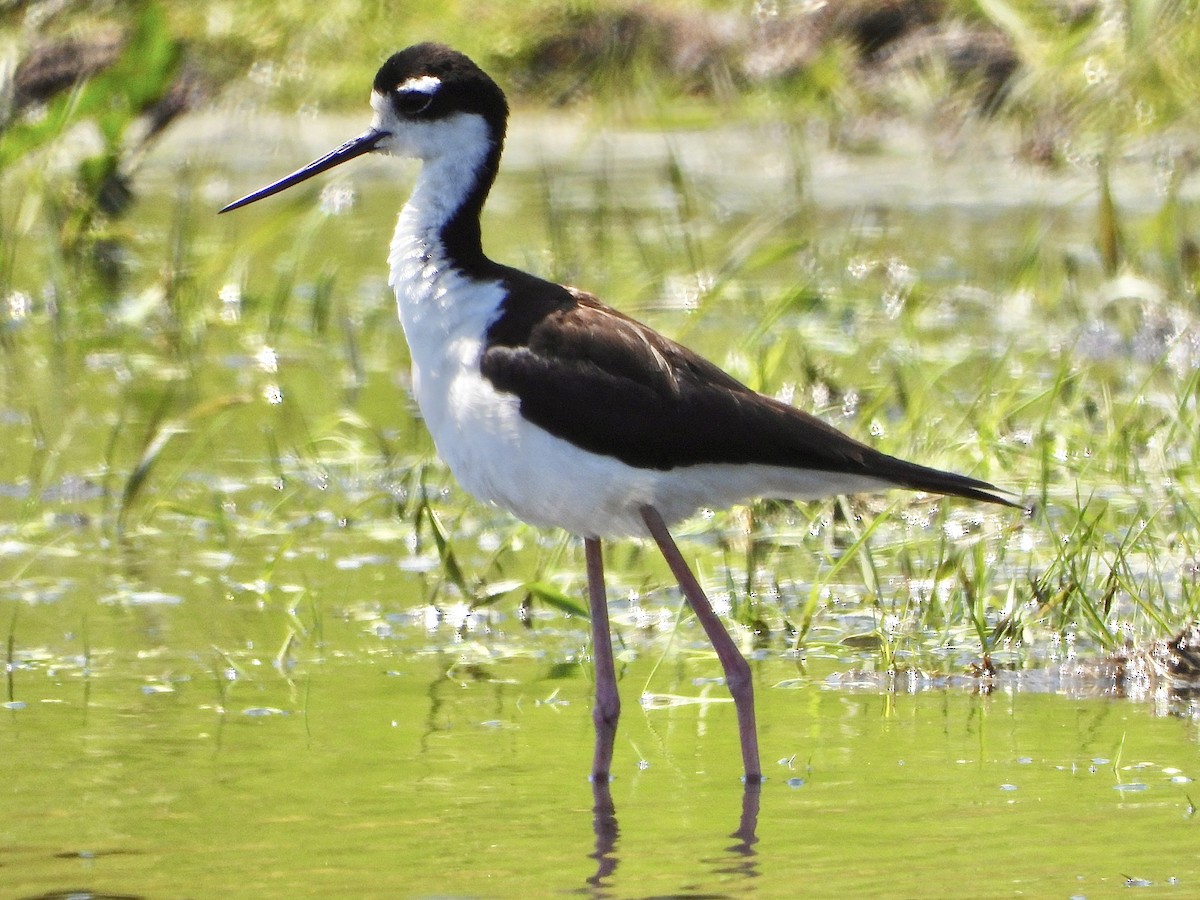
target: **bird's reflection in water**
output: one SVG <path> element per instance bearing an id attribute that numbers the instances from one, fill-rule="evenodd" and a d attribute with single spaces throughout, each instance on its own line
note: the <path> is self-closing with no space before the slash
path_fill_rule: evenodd
<path id="1" fill-rule="evenodd" d="M 761 799 L 761 782 L 746 784 L 743 791 L 741 816 L 738 828 L 730 836 L 738 839 L 736 843 L 726 848 L 727 857 L 713 861 L 717 864 L 713 871 L 721 875 L 739 874 L 747 878 L 754 878 L 759 876 L 757 854 L 753 847 L 758 841 L 756 831 Z"/>
<path id="2" fill-rule="evenodd" d="M 592 780 L 593 798 L 593 825 L 595 837 L 594 851 L 588 855 L 598 863 L 595 872 L 586 879 L 593 896 L 607 896 L 607 889 L 613 887 L 609 881 L 617 869 L 619 861 L 616 851 L 619 828 L 609 780 Z M 759 840 L 756 833 L 761 797 L 761 782 L 744 785 L 740 818 L 737 829 L 729 835 L 738 841 L 725 849 L 727 854 L 702 861 L 710 865 L 713 874 L 722 876 L 739 875 L 748 879 L 756 878 L 760 874 L 755 846 Z"/>
<path id="3" fill-rule="evenodd" d="M 619 833 L 614 804 L 612 799 L 609 779 L 592 779 L 594 804 L 593 809 L 593 824 L 595 836 L 595 849 L 589 856 L 597 861 L 596 873 L 588 877 L 587 882 L 594 889 L 602 889 L 607 886 L 605 882 L 616 870 L 618 861 L 614 851 Z M 597 890 L 596 895 L 603 896 L 601 892 Z"/>

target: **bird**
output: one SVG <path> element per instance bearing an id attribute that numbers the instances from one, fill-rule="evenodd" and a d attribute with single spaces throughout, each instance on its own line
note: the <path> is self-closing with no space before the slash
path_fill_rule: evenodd
<path id="1" fill-rule="evenodd" d="M 610 634 L 601 542 L 647 536 L 657 544 L 718 657 L 736 712 L 745 784 L 762 781 L 751 668 L 720 619 L 670 533 L 670 527 L 704 509 L 724 508 L 766 497 L 801 501 L 898 487 L 1015 507 L 1002 491 L 986 481 L 909 462 L 880 452 L 792 405 L 754 391 L 710 361 L 587 293 L 494 261 L 483 250 L 480 216 L 499 169 L 509 115 L 507 97 L 497 83 L 467 56 L 440 43 L 417 43 L 390 56 L 377 71 L 370 96 L 373 118 L 367 130 L 306 166 L 223 207 L 222 214 L 254 203 L 367 153 L 419 159 L 422 165 L 396 223 L 388 255 L 389 279 L 410 353 L 412 392 L 439 455 L 466 492 L 535 526 L 560 528 L 583 539 L 594 673 L 595 747 L 590 778 L 608 783 L 620 707 Z"/>

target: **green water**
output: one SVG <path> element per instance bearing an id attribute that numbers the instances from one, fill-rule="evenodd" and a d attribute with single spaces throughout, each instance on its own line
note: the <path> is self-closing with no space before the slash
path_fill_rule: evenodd
<path id="1" fill-rule="evenodd" d="M 956 690 L 894 695 L 827 689 L 816 679 L 772 690 L 788 666 L 777 661 L 758 664 L 762 742 L 769 773 L 755 817 L 736 777 L 735 722 L 728 702 L 643 710 L 628 702 L 618 748 L 611 816 L 596 816 L 586 773 L 591 739 L 587 681 L 576 671 L 556 678 L 548 660 L 497 658 L 465 678 L 446 677 L 458 650 L 406 639 L 281 675 L 259 675 L 219 692 L 213 674 L 179 659 L 129 661 L 120 674 L 32 671 L 18 678 L 27 707 L 6 712 L 0 742 L 5 762 L 4 896 L 36 896 L 67 888 L 136 896 L 529 896 L 595 892 L 599 896 L 693 895 L 1112 896 L 1132 877 L 1188 892 L 1200 876 L 1188 782 L 1196 774 L 1195 725 L 1128 702 L 1019 693 L 983 697 Z M 705 693 L 692 679 L 713 674 L 713 663 L 674 660 L 650 678 L 655 687 L 694 698 Z M 639 660 L 623 672 L 626 691 L 650 677 L 651 660 Z M 169 669 L 175 676 L 151 690 L 134 672 Z"/>
<path id="2" fill-rule="evenodd" d="M 994 157 L 978 163 L 806 156 L 771 132 L 597 137 L 548 120 L 519 128 L 487 222 L 493 255 L 592 288 L 773 393 L 779 391 L 885 449 L 980 474 L 1044 504 L 1035 514 L 888 500 L 706 516 L 678 530 L 717 606 L 754 620 L 736 635 L 753 656 L 767 781 L 760 796 L 742 792 L 734 718 L 714 660 L 651 549 L 631 543 L 606 548 L 624 710 L 608 814 L 586 779 L 592 736 L 586 624 L 538 596 L 582 597 L 581 548 L 472 503 L 438 464 L 407 393 L 407 355 L 384 280 L 386 235 L 408 177 L 372 160 L 354 178 L 358 202 L 336 215 L 313 210 L 314 191 L 216 219 L 217 206 L 359 130 L 359 121 L 268 132 L 249 160 L 227 126 L 198 125 L 161 149 L 143 175 L 143 194 L 121 236 L 128 270 L 120 286 L 104 289 L 47 250 L 46 209 L 15 191 L 0 200 L 11 237 L 0 393 L 0 624 L 8 666 L 0 728 L 0 896 L 412 896 L 1112 896 L 1143 879 L 1159 890 L 1196 891 L 1200 870 L 1190 792 L 1198 768 L 1195 718 L 1188 704 L 1118 700 L 1075 669 L 1125 632 L 1145 640 L 1195 615 L 1196 516 L 1191 510 L 1194 363 L 1181 336 L 1143 352 L 1161 314 L 1189 321 L 1184 293 L 1126 311 L 1106 305 L 1093 249 L 1089 173 L 1031 174 Z M 895 664 L 954 674 L 981 658 L 981 633 L 1040 603 L 1062 618 L 989 645 L 996 663 L 1013 668 L 989 696 L 963 678 L 942 689 L 889 689 L 873 674 Z M 1083 563 L 1061 563 L 1077 515 L 1098 494 L 1106 505 Z M 1030 585 L 1056 565 L 1084 583 L 1085 605 L 1051 604 Z M 1153 212 L 1143 166 L 1117 186 L 1124 208 Z M 845 568 L 834 568 L 871 523 L 878 523 Z"/>

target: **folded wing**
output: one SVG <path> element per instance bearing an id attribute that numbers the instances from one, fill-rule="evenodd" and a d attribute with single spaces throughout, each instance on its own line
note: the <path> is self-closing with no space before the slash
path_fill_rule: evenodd
<path id="1" fill-rule="evenodd" d="M 499 390 L 519 397 L 522 416 L 543 429 L 590 452 L 612 456 L 631 466 L 664 470 L 706 463 L 760 464 L 868 476 L 908 488 L 1012 505 L 987 482 L 914 464 L 883 454 L 845 435 L 816 417 L 752 390 L 700 356 L 587 295 L 507 269 L 524 283 L 512 286 L 512 296 L 523 297 L 522 310 L 506 310 L 490 332 L 481 363 L 482 374 Z"/>

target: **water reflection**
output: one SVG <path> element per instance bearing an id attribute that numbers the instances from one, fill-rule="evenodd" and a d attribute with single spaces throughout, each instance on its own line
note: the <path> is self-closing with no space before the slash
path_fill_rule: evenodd
<path id="1" fill-rule="evenodd" d="M 598 862 L 595 873 L 586 879 L 588 885 L 592 887 L 594 896 L 607 896 L 605 880 L 612 876 L 618 865 L 615 849 L 619 831 L 609 779 L 592 779 L 593 797 L 593 826 L 595 837 L 595 850 L 588 856 Z"/>
<path id="2" fill-rule="evenodd" d="M 730 876 L 739 876 L 747 880 L 755 879 L 761 874 L 755 846 L 758 842 L 757 827 L 760 810 L 762 783 L 744 784 L 738 827 L 729 836 L 738 840 L 724 850 L 726 855 L 701 860 L 705 868 L 724 882 Z M 611 896 L 612 885 L 609 881 L 616 871 L 620 862 L 616 847 L 620 832 L 609 779 L 594 779 L 592 783 L 593 795 L 593 829 L 595 837 L 594 851 L 587 855 L 598 863 L 595 872 L 586 879 L 590 895 L 597 897 Z"/>
<path id="3" fill-rule="evenodd" d="M 762 783 L 746 784 L 743 792 L 741 816 L 738 829 L 730 835 L 739 841 L 726 849 L 736 857 L 725 867 L 714 870 L 720 874 L 740 874 L 748 878 L 758 877 L 759 871 L 757 856 L 754 846 L 758 841 L 756 832 L 760 806 Z"/>

